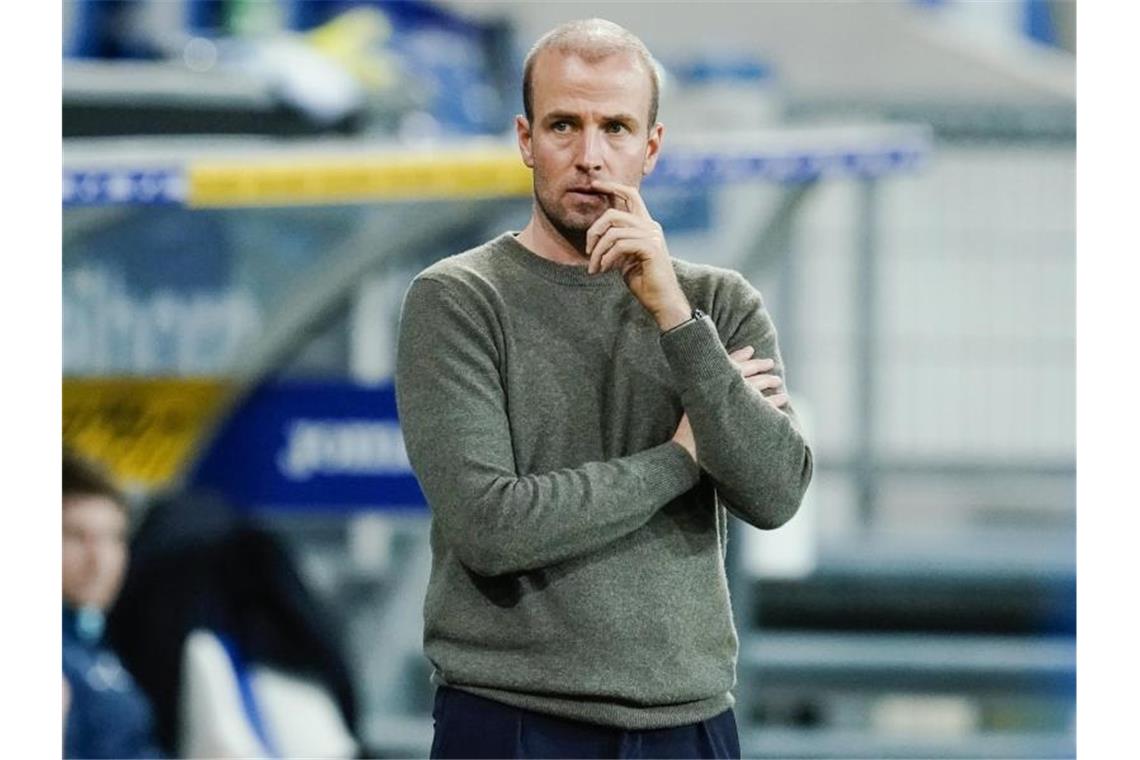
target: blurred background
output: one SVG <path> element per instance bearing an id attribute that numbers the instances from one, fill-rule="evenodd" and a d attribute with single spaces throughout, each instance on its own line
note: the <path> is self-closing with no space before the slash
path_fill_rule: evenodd
<path id="1" fill-rule="evenodd" d="M 161 738 L 171 754 L 194 754 L 193 717 L 187 717 L 197 599 L 229 594 L 229 623 L 249 655 L 221 666 L 252 671 L 265 722 L 234 698 L 234 736 L 277 734 L 280 754 L 426 758 L 431 739 L 429 666 L 420 651 L 421 607 L 429 568 L 428 513 L 402 447 L 392 385 L 395 334 L 403 291 L 420 268 L 527 222 L 530 179 L 513 143 L 523 56 L 537 37 L 561 21 L 598 15 L 624 25 L 644 40 L 666 71 L 660 118 L 667 128 L 662 160 L 644 192 L 675 257 L 739 269 L 762 291 L 779 331 L 788 382 L 816 455 L 816 474 L 800 514 L 775 533 L 739 529 L 730 547 L 732 593 L 741 636 L 737 713 L 746 757 L 1067 757 L 1075 754 L 1075 3 L 1047 0 L 721 3 L 311 2 L 304 0 L 70 0 L 63 3 L 63 441 L 108 466 L 136 503 L 135 562 L 107 629 L 127 666 L 155 702 Z M 304 673 L 325 693 L 329 720 L 308 730 L 265 672 Z M 164 569 L 187 581 L 179 595 L 147 583 Z M 263 548 L 218 564 L 236 535 Z M 298 637 L 267 644 L 259 625 Z"/>

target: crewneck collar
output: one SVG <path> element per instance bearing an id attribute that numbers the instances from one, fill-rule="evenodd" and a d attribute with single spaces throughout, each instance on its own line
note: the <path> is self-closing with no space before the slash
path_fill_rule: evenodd
<path id="1" fill-rule="evenodd" d="M 625 287 L 620 271 L 615 270 L 593 275 L 587 273 L 586 265 L 573 265 L 557 263 L 541 256 L 523 245 L 517 238 L 518 232 L 507 231 L 493 241 L 497 249 L 513 261 L 545 279 L 567 285 L 583 287 Z"/>

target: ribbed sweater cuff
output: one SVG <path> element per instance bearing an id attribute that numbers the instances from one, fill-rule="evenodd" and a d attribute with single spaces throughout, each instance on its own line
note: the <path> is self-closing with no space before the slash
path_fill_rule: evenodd
<path id="1" fill-rule="evenodd" d="M 664 333 L 660 339 L 662 349 L 679 385 L 679 390 L 683 392 L 704 381 L 736 372 L 735 367 L 721 342 L 714 323 L 709 315 Z"/>

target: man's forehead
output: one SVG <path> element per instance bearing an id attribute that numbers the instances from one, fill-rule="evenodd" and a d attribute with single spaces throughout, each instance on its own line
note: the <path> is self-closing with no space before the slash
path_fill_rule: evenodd
<path id="1" fill-rule="evenodd" d="M 629 110 L 638 110 L 649 102 L 651 92 L 650 75 L 639 57 L 631 51 L 618 51 L 602 56 L 593 56 L 556 49 L 547 49 L 536 55 L 532 77 L 532 95 L 536 103 L 540 100 L 582 96 L 605 96 L 617 98 L 625 102 Z"/>
<path id="2" fill-rule="evenodd" d="M 95 494 L 70 494 L 62 498 L 62 518 L 65 523 L 75 525 L 82 525 L 111 523 L 116 524 L 126 521 L 127 517 L 123 506 L 108 496 Z"/>

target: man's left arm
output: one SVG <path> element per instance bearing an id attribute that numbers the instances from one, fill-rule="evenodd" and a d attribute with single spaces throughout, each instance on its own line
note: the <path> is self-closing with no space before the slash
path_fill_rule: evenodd
<path id="1" fill-rule="evenodd" d="M 758 359 L 771 358 L 776 364 L 766 373 L 773 377 L 783 377 L 775 329 L 757 291 L 738 273 L 722 284 L 714 310 L 729 337 L 727 351 L 715 325 L 709 316 L 686 322 L 692 310 L 675 274 L 662 227 L 651 216 L 636 187 L 594 179 L 592 188 L 612 196 L 615 203 L 592 224 L 586 235 L 587 272 L 595 273 L 618 269 L 631 292 L 663 330 L 661 344 L 673 372 L 693 434 L 696 461 L 713 479 L 720 495 L 735 514 L 758 528 L 773 529 L 787 522 L 798 509 L 812 475 L 812 456 L 787 398 L 766 397 L 747 376 L 760 372 Z M 729 353 L 749 346 L 757 360 L 743 370 Z"/>
<path id="2" fill-rule="evenodd" d="M 754 359 L 771 358 L 775 364 L 765 375 L 783 378 L 783 367 L 774 326 L 757 290 L 736 274 L 728 304 L 718 304 L 717 315 L 728 328 L 727 350 L 710 315 L 686 323 L 661 335 L 661 345 L 674 374 L 694 436 L 699 464 L 713 479 L 719 494 L 735 514 L 758 528 L 773 529 L 785 523 L 796 513 L 811 478 L 814 460 L 790 401 L 777 408 L 774 399 L 785 391 L 782 387 L 769 391 L 770 397 L 749 382 L 728 352 L 752 346 Z"/>

